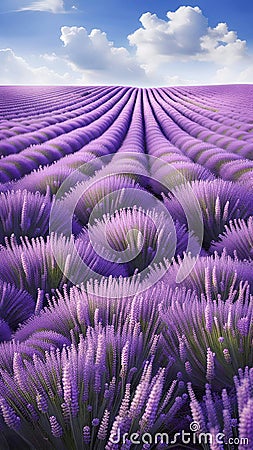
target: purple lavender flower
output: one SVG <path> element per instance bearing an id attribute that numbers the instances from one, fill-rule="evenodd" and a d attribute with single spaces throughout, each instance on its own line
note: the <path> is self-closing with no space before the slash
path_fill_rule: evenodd
<path id="1" fill-rule="evenodd" d="M 224 388 L 221 395 L 217 395 L 207 383 L 205 390 L 205 395 L 198 400 L 192 388 L 191 383 L 188 383 L 188 389 L 191 401 L 190 405 L 193 419 L 199 424 L 199 429 L 197 434 L 209 432 L 215 440 L 218 433 L 224 433 L 224 442 L 229 442 L 229 439 L 237 438 L 233 440 L 236 444 L 235 448 L 251 450 L 252 446 L 252 420 L 253 416 L 252 405 L 252 397 L 253 375 L 252 368 L 245 367 L 245 370 L 239 369 L 238 373 L 234 378 L 234 384 L 229 390 Z"/>
<path id="2" fill-rule="evenodd" d="M 10 428 L 14 430 L 15 430 L 19 429 L 20 425 L 20 417 L 16 415 L 13 409 L 3 397 L 0 397 L 0 405 L 3 418 L 6 424 Z"/>
<path id="3" fill-rule="evenodd" d="M 17 289 L 14 285 L 4 282 L 0 278 L 0 318 L 2 322 L 1 328 L 2 332 L 6 330 L 7 335 L 13 331 L 17 329 L 18 325 L 22 323 L 28 319 L 33 313 L 35 308 L 35 304 L 33 299 L 28 293 L 28 292 Z"/>
<path id="4" fill-rule="evenodd" d="M 45 197 L 38 192 L 32 193 L 25 190 L 21 191 L 18 191 L 8 191 L 5 193 L 0 193 L 0 244 L 4 244 L 4 238 L 8 236 L 9 238 L 13 233 L 17 239 L 21 236 L 35 237 L 38 236 L 44 236 L 48 233 L 49 225 L 49 220 L 51 205 L 51 201 L 48 191 Z"/>
<path id="5" fill-rule="evenodd" d="M 19 289 L 26 290 L 31 294 L 36 302 L 38 294 L 38 288 L 43 292 L 46 298 L 46 293 L 50 293 L 56 289 L 61 289 L 65 284 L 72 285 L 69 279 L 82 277 L 85 278 L 78 257 L 79 256 L 86 262 L 84 263 L 96 272 L 108 274 L 112 265 L 98 256 L 93 250 L 91 244 L 83 246 L 81 240 L 76 243 L 78 255 L 76 255 L 71 254 L 74 243 L 74 235 L 69 238 L 52 234 L 45 239 L 39 237 L 30 239 L 21 237 L 21 244 L 17 244 L 14 237 L 6 241 L 6 247 L 0 250 L 0 270 L 2 279 L 17 286 Z M 58 262 L 64 269 L 64 274 L 58 264 Z"/>
<path id="6" fill-rule="evenodd" d="M 90 434 L 90 428 L 89 426 L 85 426 L 83 429 L 83 439 L 85 444 L 90 444 L 91 437 Z"/>
<path id="7" fill-rule="evenodd" d="M 42 448 L 42 435 L 47 438 L 49 447 L 54 443 L 53 439 L 58 438 L 64 450 L 76 442 L 88 441 L 91 449 L 96 440 L 101 441 L 100 448 L 111 444 L 110 437 L 115 429 L 114 420 L 118 423 L 121 430 L 138 430 L 138 421 L 147 430 L 153 431 L 153 427 L 162 427 L 165 422 L 168 427 L 171 419 L 186 402 L 186 397 L 181 395 L 183 387 L 176 379 L 171 386 L 169 365 L 160 368 L 152 355 L 144 352 L 142 333 L 131 329 L 115 331 L 113 326 L 89 328 L 85 337 L 80 334 L 78 345 L 74 342 L 60 351 L 51 350 L 47 352 L 44 360 L 34 355 L 32 362 L 17 355 L 13 369 L 13 377 L 5 370 L 0 369 L 3 416 L 6 424 L 14 429 L 19 415 L 21 427 L 19 432 L 24 438 L 38 449 Z M 129 362 L 124 379 L 120 375 L 123 352 L 129 342 Z M 98 374 L 101 382 L 99 389 L 95 389 Z M 82 424 L 82 428 L 76 427 L 76 420 Z M 102 345 L 103 351 L 99 353 L 98 348 Z M 22 407 L 29 402 L 29 409 Z M 59 382 L 62 386 L 62 392 L 59 388 Z M 109 390 L 110 395 L 104 395 Z M 176 404 L 173 410 L 174 400 Z"/>
<path id="8" fill-rule="evenodd" d="M 242 441 L 242 443 L 239 448 L 242 449 L 250 450 L 252 446 L 253 426 L 253 397 L 249 398 L 245 404 L 240 416 L 239 430 L 239 434 L 241 439 L 248 439 L 248 444 L 247 442 L 245 446 Z"/>
<path id="9" fill-rule="evenodd" d="M 129 198 L 132 204 L 135 194 L 135 190 L 141 189 L 140 185 L 128 176 L 120 175 L 112 175 L 106 176 L 106 173 L 103 179 L 101 176 L 96 182 L 96 175 L 91 181 L 80 183 L 70 194 L 70 198 L 73 194 L 79 198 L 79 191 L 84 193 L 78 201 L 75 211 L 76 216 L 83 226 L 88 223 L 89 217 L 95 207 L 100 217 L 104 214 L 109 213 L 113 213 L 129 204 Z"/>
<path id="10" fill-rule="evenodd" d="M 51 431 L 53 436 L 57 438 L 61 438 L 63 433 L 62 427 L 61 426 L 57 420 L 55 416 L 50 416 L 49 421 L 50 419 Z"/>
<path id="11" fill-rule="evenodd" d="M 210 256 L 203 256 L 196 258 L 190 255 L 186 255 L 177 262 L 174 261 L 172 265 L 167 265 L 168 269 L 162 279 L 163 282 L 171 287 L 185 287 L 196 292 L 200 298 L 203 293 L 209 301 L 216 300 L 220 297 L 225 300 L 229 298 L 233 301 L 239 297 L 241 284 L 247 283 L 249 291 L 253 294 L 253 284 L 252 267 L 250 263 L 241 261 L 226 254 L 225 249 L 222 254 L 218 256 L 217 252 Z M 150 280 L 159 278 L 159 268 L 158 272 L 150 273 Z M 179 283 L 176 278 L 180 270 L 183 280 Z"/>
<path id="12" fill-rule="evenodd" d="M 214 388 L 218 390 L 232 385 L 234 376 L 240 367 L 244 367 L 248 363 L 253 364 L 253 353 L 250 349 L 253 336 L 253 327 L 248 325 L 247 334 L 241 327 L 241 322 L 245 317 L 248 323 L 252 324 L 252 296 L 248 293 L 247 284 L 241 284 L 240 291 L 240 299 L 233 303 L 233 294 L 231 293 L 229 298 L 222 300 L 219 294 L 217 300 L 207 300 L 203 294 L 199 297 L 184 288 L 177 288 L 176 292 L 172 289 L 159 307 L 161 317 L 165 324 L 163 331 L 166 352 L 174 359 L 174 370 L 179 370 L 183 372 L 185 378 L 191 380 L 194 385 L 203 387 L 207 381 Z M 206 322 L 207 312 L 213 318 L 212 327 Z"/>
<path id="13" fill-rule="evenodd" d="M 246 219 L 253 214 L 253 197 L 242 185 L 218 179 L 210 181 L 194 181 L 190 183 L 190 192 L 187 186 L 182 186 L 176 189 L 174 193 L 177 198 L 164 199 L 165 204 L 172 216 L 181 222 L 186 224 L 186 215 L 191 217 L 191 204 L 190 197 L 192 190 L 199 203 L 202 213 L 204 228 L 204 234 L 203 245 L 205 249 L 209 248 L 211 241 L 216 241 L 218 237 L 225 229 L 225 225 L 228 225 L 230 220 L 237 219 Z M 194 216 L 192 219 L 194 224 Z"/>
<path id="14" fill-rule="evenodd" d="M 225 226 L 225 232 L 219 236 L 219 240 L 211 245 L 210 250 L 211 252 L 216 251 L 221 254 L 225 247 L 227 254 L 232 256 L 236 255 L 240 260 L 253 260 L 253 217 L 249 217 L 247 221 L 241 219 L 230 221 L 229 225 Z"/>

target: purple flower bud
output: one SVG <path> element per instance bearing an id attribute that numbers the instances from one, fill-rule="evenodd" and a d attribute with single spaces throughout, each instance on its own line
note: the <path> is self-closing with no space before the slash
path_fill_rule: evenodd
<path id="1" fill-rule="evenodd" d="M 2 412 L 3 418 L 5 422 L 9 427 L 10 428 L 14 430 L 18 430 L 20 427 L 21 422 L 20 417 L 16 415 L 15 411 L 13 409 L 7 402 L 3 397 L 0 397 L 0 405 Z"/>
<path id="2" fill-rule="evenodd" d="M 187 358 L 187 352 L 185 343 L 184 339 L 186 338 L 183 336 L 179 339 L 179 354 L 182 361 L 183 362 L 185 362 Z"/>
<path id="3" fill-rule="evenodd" d="M 98 418 L 94 418 L 92 421 L 92 426 L 96 427 L 97 426 L 99 425 L 100 421 Z"/>
<path id="4" fill-rule="evenodd" d="M 240 319 L 239 318 L 237 325 L 237 329 L 238 327 L 239 333 L 243 336 L 247 336 L 249 332 L 250 322 L 249 317 L 244 317 Z"/>
<path id="5" fill-rule="evenodd" d="M 233 434 L 231 422 L 231 415 L 229 410 L 227 409 L 223 409 L 223 418 L 224 426 L 223 433 L 225 434 L 226 440 L 230 438 L 232 438 Z"/>
<path id="6" fill-rule="evenodd" d="M 206 377 L 209 382 L 211 382 L 213 379 L 215 375 L 215 353 L 212 352 L 210 348 L 208 348 L 207 351 L 207 362 Z"/>
<path id="7" fill-rule="evenodd" d="M 237 427 L 238 425 L 238 420 L 236 419 L 231 419 L 231 426 L 233 427 Z"/>
<path id="8" fill-rule="evenodd" d="M 231 364 L 232 362 L 230 354 L 228 349 L 226 347 L 224 350 L 223 348 L 223 353 L 225 360 L 227 364 Z"/>
<path id="9" fill-rule="evenodd" d="M 105 410 L 100 426 L 98 431 L 97 438 L 100 440 L 105 440 L 107 435 L 110 413 L 108 410 Z"/>
<path id="10" fill-rule="evenodd" d="M 90 427 L 88 426 L 84 426 L 83 429 L 83 439 L 84 443 L 88 445 L 89 443 L 90 445 L 91 438 L 90 431 Z"/>
<path id="11" fill-rule="evenodd" d="M 212 329 L 213 323 L 212 309 L 210 304 L 208 302 L 205 309 L 205 318 L 206 330 L 211 333 Z"/>
<path id="12" fill-rule="evenodd" d="M 240 416 L 239 431 L 240 438 L 247 438 L 252 439 L 253 434 L 253 420 L 252 422 L 253 414 L 253 398 L 250 398 L 246 404 L 245 404 Z M 250 450 L 251 446 L 251 445 L 250 441 L 247 446 L 247 443 L 245 447 L 248 450 Z"/>
<path id="13" fill-rule="evenodd" d="M 41 413 L 46 413 L 48 410 L 48 403 L 45 396 L 41 393 L 38 392 L 36 395 L 36 400 L 39 411 L 43 412 Z"/>
<path id="14" fill-rule="evenodd" d="M 62 427 L 61 426 L 57 420 L 55 416 L 50 416 L 49 419 L 50 422 L 52 435 L 56 438 L 58 438 L 62 437 L 63 433 Z"/>
<path id="15" fill-rule="evenodd" d="M 186 361 L 185 364 L 185 369 L 188 375 L 190 375 L 192 372 L 192 367 L 190 362 L 188 361 Z"/>
<path id="16" fill-rule="evenodd" d="M 38 421 L 39 419 L 39 417 L 33 405 L 31 404 L 27 404 L 27 408 L 31 415 L 33 421 Z"/>
<path id="17" fill-rule="evenodd" d="M 164 371 L 161 371 L 150 393 L 146 406 L 144 414 L 140 422 L 140 427 L 141 431 L 145 431 L 149 429 L 153 426 L 155 420 L 158 407 L 161 397 L 163 388 L 164 378 Z"/>

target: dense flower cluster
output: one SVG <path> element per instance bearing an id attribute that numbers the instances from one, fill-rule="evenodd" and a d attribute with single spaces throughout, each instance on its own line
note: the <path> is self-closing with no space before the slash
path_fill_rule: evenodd
<path id="1" fill-rule="evenodd" d="M 0 88 L 4 100 L 0 105 L 0 450 L 141 450 L 173 448 L 188 448 L 182 440 L 182 429 L 190 435 L 189 448 L 208 450 L 252 450 L 253 444 L 253 171 L 252 86 L 227 86 L 138 89 L 118 86 L 10 88 Z M 224 441 L 217 443 L 216 437 L 223 434 Z"/>
<path id="2" fill-rule="evenodd" d="M 252 436 L 252 407 L 253 369 L 246 366 L 244 370 L 240 369 L 238 373 L 234 377 L 234 388 L 232 396 L 228 389 L 224 388 L 219 396 L 214 393 L 210 385 L 206 383 L 205 391 L 205 395 L 202 402 L 198 402 L 190 381 L 188 384 L 188 390 L 190 398 L 190 405 L 193 417 L 200 425 L 198 433 L 204 432 L 209 434 L 214 439 L 211 439 L 214 444 L 211 448 L 218 448 L 215 443 L 217 434 L 222 431 L 224 442 L 236 442 L 240 449 L 250 450 L 252 445 L 247 437 Z M 231 448 L 237 447 L 231 443 Z"/>

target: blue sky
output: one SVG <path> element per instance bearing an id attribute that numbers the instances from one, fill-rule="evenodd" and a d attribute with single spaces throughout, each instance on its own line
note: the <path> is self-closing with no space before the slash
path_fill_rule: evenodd
<path id="1" fill-rule="evenodd" d="M 147 86 L 197 84 L 253 83 L 253 35 L 252 31 L 253 5 L 250 0 L 231 1 L 227 0 L 200 0 L 185 2 L 157 0 L 131 0 L 120 2 L 113 0 L 84 1 L 80 0 L 0 0 L 0 84 L 113 84 Z"/>

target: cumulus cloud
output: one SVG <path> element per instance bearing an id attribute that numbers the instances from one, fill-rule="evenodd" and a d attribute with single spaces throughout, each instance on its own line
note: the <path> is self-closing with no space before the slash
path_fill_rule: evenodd
<path id="1" fill-rule="evenodd" d="M 70 83 L 71 78 L 67 72 L 62 75 L 47 67 L 48 66 L 35 67 L 31 66 L 24 58 L 16 55 L 11 48 L 6 48 L 4 49 L 0 49 L 0 65 L 1 69 L 0 74 L 0 84 L 66 84 Z"/>
<path id="2" fill-rule="evenodd" d="M 109 40 L 106 33 L 99 29 L 93 29 L 89 32 L 83 26 L 62 26 L 61 33 L 62 48 L 51 54 L 39 56 L 39 67 L 33 67 L 28 60 L 16 55 L 11 49 L 0 50 L 0 84 L 16 83 L 37 84 L 113 84 L 146 86 L 155 85 L 197 84 L 252 82 L 253 64 L 253 57 L 247 54 L 246 42 L 238 38 L 236 31 L 230 30 L 226 23 L 219 23 L 214 27 L 209 27 L 207 18 L 203 14 L 199 7 L 181 6 L 174 12 L 168 11 L 166 20 L 160 18 L 155 14 L 147 12 L 140 17 L 141 26 L 128 37 L 130 47 L 117 47 L 113 42 Z M 59 0 L 35 1 L 29 8 L 54 12 L 64 12 L 64 7 L 63 1 Z"/>
<path id="3" fill-rule="evenodd" d="M 207 28 L 207 20 L 202 14 L 201 10 L 197 7 L 193 8 L 187 6 L 183 6 L 174 12 L 167 12 L 168 21 L 163 20 L 158 18 L 156 14 L 152 14 L 148 12 L 144 14 L 139 18 L 143 28 L 137 29 L 134 33 L 128 36 L 130 45 L 135 46 L 138 59 L 143 63 L 149 64 L 150 59 L 155 58 L 156 62 L 165 58 L 170 61 L 176 57 L 181 57 L 193 55 L 201 51 L 200 40 Z"/>
<path id="4" fill-rule="evenodd" d="M 64 53 L 65 57 L 73 65 L 75 69 L 89 72 L 96 80 L 100 80 L 106 82 L 117 82 L 121 83 L 124 79 L 125 84 L 132 80 L 138 81 L 145 76 L 144 72 L 140 67 L 135 57 L 131 56 L 126 47 L 115 47 L 113 42 L 109 41 L 105 32 L 98 29 L 94 29 L 88 34 L 87 30 L 83 27 L 70 26 L 65 26 L 61 28 L 61 34 L 60 38 L 63 42 L 65 51 Z"/>
<path id="5" fill-rule="evenodd" d="M 216 84 L 238 83 L 247 83 L 251 84 L 252 83 L 253 75 L 253 61 L 249 65 L 245 67 L 241 67 L 240 70 L 239 70 L 234 67 L 225 66 L 217 70 L 214 77 L 213 78 L 213 82 Z"/>
<path id="6" fill-rule="evenodd" d="M 218 64 L 229 65 L 234 64 L 242 60 L 246 57 L 246 41 L 238 39 L 236 31 L 229 31 L 226 23 L 220 23 L 213 29 L 209 27 L 207 33 L 201 37 L 201 47 L 202 51 L 198 58 L 210 60 Z"/>
<path id="7" fill-rule="evenodd" d="M 38 11 L 55 13 L 63 13 L 65 12 L 64 5 L 64 1 L 62 0 L 43 0 L 39 1 L 35 1 L 27 6 L 26 6 L 22 8 L 18 10 L 20 11 Z"/>
<path id="8" fill-rule="evenodd" d="M 41 55 L 38 58 L 38 67 L 36 67 L 24 58 L 15 54 L 11 48 L 0 49 L 0 85 L 13 84 L 25 84 L 44 85 L 67 84 L 71 85 L 94 84 L 141 84 L 141 78 L 138 73 L 132 72 L 132 83 L 129 75 L 125 76 L 123 68 L 114 74 L 107 68 L 103 67 L 99 69 L 94 69 L 91 64 L 90 67 L 85 69 L 78 66 L 64 57 L 54 53 Z"/>
<path id="9" fill-rule="evenodd" d="M 127 37 L 130 45 L 136 47 L 136 55 L 140 63 L 148 70 L 152 70 L 155 66 L 176 61 L 204 61 L 213 62 L 217 64 L 233 64 L 246 57 L 246 42 L 238 39 L 236 32 L 228 30 L 227 24 L 223 23 L 219 23 L 215 28 L 208 27 L 208 20 L 204 16 L 199 7 L 181 6 L 174 12 L 167 12 L 167 16 L 168 20 L 159 19 L 156 14 L 146 13 L 141 16 L 140 21 L 143 26 Z"/>

